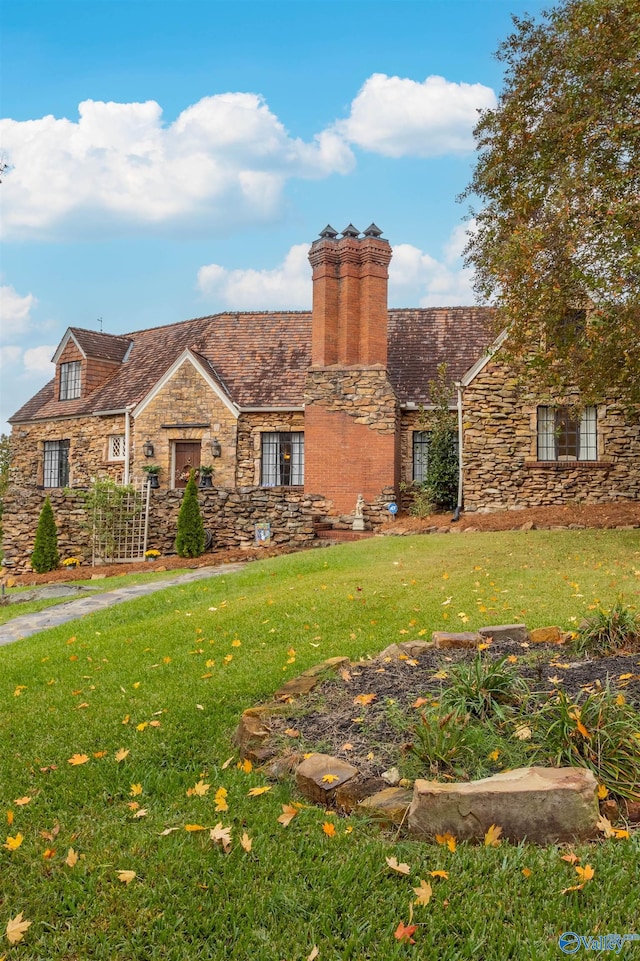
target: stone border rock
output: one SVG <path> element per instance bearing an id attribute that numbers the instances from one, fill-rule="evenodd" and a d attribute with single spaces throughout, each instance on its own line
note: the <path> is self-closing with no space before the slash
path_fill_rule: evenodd
<path id="1" fill-rule="evenodd" d="M 356 767 L 339 758 L 317 752 L 305 757 L 293 752 L 279 755 L 268 719 L 283 712 L 294 699 L 307 696 L 332 673 L 351 664 L 348 657 L 330 657 L 287 682 L 275 692 L 273 702 L 244 710 L 233 738 L 242 758 L 258 765 L 268 778 L 281 781 L 294 775 L 298 790 L 307 800 L 325 807 L 334 806 L 344 814 L 362 813 L 385 826 L 406 827 L 409 837 L 425 840 L 448 833 L 461 840 L 481 840 L 492 823 L 502 827 L 505 839 L 516 842 L 524 840 L 543 845 L 568 841 L 586 841 L 598 836 L 597 820 L 602 812 L 613 821 L 620 814 L 614 801 L 598 803 L 596 778 L 590 770 L 579 768 L 522 768 L 476 781 L 453 784 L 417 779 L 413 785 L 400 779 L 396 768 L 378 777 L 363 777 Z M 519 643 L 564 643 L 571 635 L 556 626 L 528 630 L 525 624 L 484 626 L 476 632 L 451 633 L 434 631 L 430 642 L 415 640 L 390 645 L 377 657 L 405 659 L 414 658 L 427 649 L 481 649 L 494 639 L 515 641 Z M 640 820 L 640 803 L 627 802 L 627 814 L 630 820 Z"/>

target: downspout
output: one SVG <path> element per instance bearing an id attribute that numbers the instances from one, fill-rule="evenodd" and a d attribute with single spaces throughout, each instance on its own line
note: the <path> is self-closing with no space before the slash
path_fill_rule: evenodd
<path id="1" fill-rule="evenodd" d="M 463 388 L 460 383 L 456 383 L 457 393 L 458 425 L 458 457 L 459 461 L 458 492 L 457 505 L 451 522 L 457 522 L 463 509 Z"/>
<path id="2" fill-rule="evenodd" d="M 130 482 L 130 456 L 131 434 L 131 430 L 130 415 L 135 405 L 130 405 L 129 407 L 125 407 L 125 448 L 123 485 L 128 486 Z"/>

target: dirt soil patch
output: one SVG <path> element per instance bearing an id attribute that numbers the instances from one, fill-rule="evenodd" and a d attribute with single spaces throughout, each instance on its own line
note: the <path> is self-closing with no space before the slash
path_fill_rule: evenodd
<path id="1" fill-rule="evenodd" d="M 315 691 L 268 721 L 287 749 L 327 753 L 351 763 L 365 776 L 377 776 L 398 763 L 411 740 L 411 727 L 419 721 L 419 709 L 413 706 L 418 699 L 437 700 L 447 681 L 446 674 L 458 661 L 474 659 L 476 651 L 441 650 L 433 648 L 414 658 L 400 660 L 382 657 L 353 665 L 327 680 Z M 623 693 L 627 702 L 640 711 L 640 654 L 623 655 L 591 660 L 577 660 L 570 648 L 562 645 L 522 645 L 509 640 L 501 643 L 494 642 L 484 656 L 497 658 L 504 655 L 517 658 L 510 666 L 535 692 L 549 693 L 560 688 L 572 696 L 599 690 L 608 684 Z M 357 695 L 376 695 L 365 707 L 353 701 Z M 287 729 L 300 732 L 296 739 L 284 735 Z"/>

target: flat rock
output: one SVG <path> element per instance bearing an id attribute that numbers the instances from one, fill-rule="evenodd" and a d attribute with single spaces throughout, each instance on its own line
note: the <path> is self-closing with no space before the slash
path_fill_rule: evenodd
<path id="1" fill-rule="evenodd" d="M 277 781 L 283 781 L 289 778 L 303 759 L 302 754 L 287 754 L 270 759 L 260 770 L 267 778 Z"/>
<path id="2" fill-rule="evenodd" d="M 443 649 L 476 649 L 481 643 L 486 643 L 486 639 L 480 633 L 474 632 L 465 632 L 453 633 L 438 631 L 432 632 L 432 639 L 436 648 Z"/>
<path id="3" fill-rule="evenodd" d="M 563 643 L 565 636 L 564 632 L 557 626 L 536 628 L 530 631 L 530 641 L 533 643 L 546 643 L 559 644 Z"/>
<path id="4" fill-rule="evenodd" d="M 296 784 L 301 793 L 312 802 L 327 805 L 334 797 L 337 789 L 346 782 L 358 774 L 358 769 L 346 762 L 332 756 L 324 754 L 313 754 L 301 763 L 296 769 Z"/>
<path id="5" fill-rule="evenodd" d="M 397 643 L 393 643 L 383 650 L 377 657 L 382 658 L 390 657 L 396 659 L 400 658 L 404 659 L 408 657 L 412 658 L 416 658 L 433 648 L 433 642 L 428 642 L 420 640 L 414 640 Z"/>
<path id="6" fill-rule="evenodd" d="M 410 789 L 399 787 L 388 787 L 362 800 L 357 806 L 357 811 L 387 823 L 398 824 L 404 823 L 412 803 L 413 793 Z"/>
<path id="7" fill-rule="evenodd" d="M 529 632 L 525 624 L 512 624 L 510 625 L 499 625 L 482 627 L 477 631 L 486 639 L 491 639 L 497 643 L 507 641 L 518 643 L 527 643 L 529 640 Z"/>
<path id="8" fill-rule="evenodd" d="M 336 671 L 341 667 L 349 664 L 349 657 L 344 656 L 330 658 L 306 670 L 300 675 L 288 681 L 273 695 L 276 700 L 287 700 L 308 694 L 320 683 L 325 675 Z"/>
<path id="9" fill-rule="evenodd" d="M 504 838 L 515 841 L 526 840 L 544 845 L 557 842 L 586 840 L 596 836 L 599 813 L 596 779 L 591 771 L 579 768 L 552 768 L 532 767 L 518 769 L 473 782 L 453 784 L 421 780 L 415 781 L 413 799 L 408 817 L 409 830 L 412 836 L 422 838 L 449 833 L 459 840 L 482 839 L 491 825 L 501 826 Z"/>
<path id="10" fill-rule="evenodd" d="M 252 709 L 243 713 L 234 736 L 234 742 L 239 750 L 241 757 L 255 760 L 250 755 L 258 748 L 263 748 L 271 735 L 271 729 L 264 719 Z"/>
<path id="11" fill-rule="evenodd" d="M 335 803 L 340 810 L 348 814 L 355 810 L 358 804 L 365 799 L 386 788 L 386 783 L 380 778 L 357 775 L 340 785 L 335 792 Z"/>

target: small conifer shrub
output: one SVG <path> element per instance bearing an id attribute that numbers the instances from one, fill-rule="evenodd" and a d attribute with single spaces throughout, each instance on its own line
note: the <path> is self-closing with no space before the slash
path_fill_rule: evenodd
<path id="1" fill-rule="evenodd" d="M 57 531 L 53 511 L 48 497 L 46 497 L 40 515 L 36 532 L 34 548 L 31 558 L 32 568 L 38 573 L 45 573 L 57 568 L 59 561 L 59 556 L 57 542 Z"/>
<path id="2" fill-rule="evenodd" d="M 186 487 L 178 517 L 177 528 L 176 549 L 179 556 L 184 557 L 198 557 L 204 552 L 205 544 L 205 537 L 204 526 L 199 505 L 194 471 L 192 471 Z"/>

